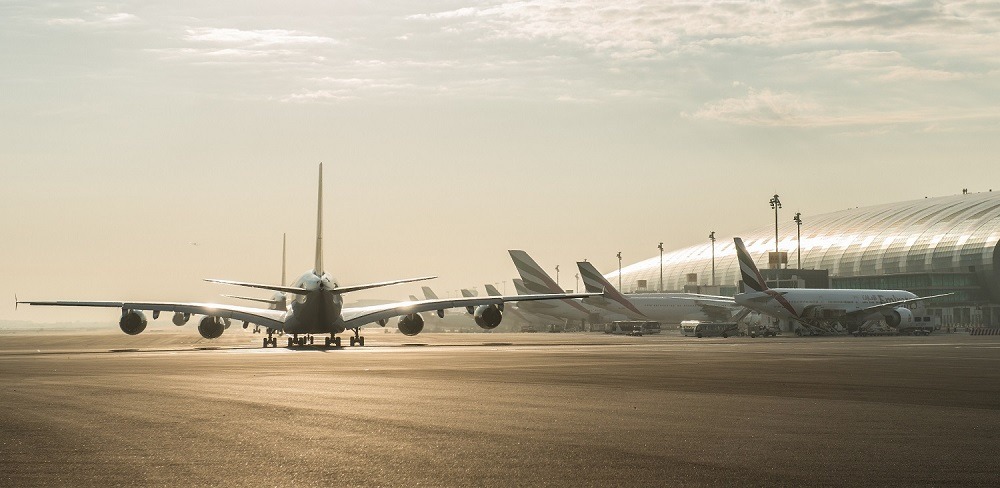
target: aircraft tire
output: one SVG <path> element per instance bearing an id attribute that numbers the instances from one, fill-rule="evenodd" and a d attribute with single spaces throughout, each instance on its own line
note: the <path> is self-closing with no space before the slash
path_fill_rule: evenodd
<path id="1" fill-rule="evenodd" d="M 364 337 L 359 337 L 358 340 L 358 345 L 360 346 L 364 346 Z"/>

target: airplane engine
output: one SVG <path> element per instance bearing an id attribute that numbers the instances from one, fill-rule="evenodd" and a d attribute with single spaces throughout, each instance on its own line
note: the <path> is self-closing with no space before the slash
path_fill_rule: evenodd
<path id="1" fill-rule="evenodd" d="M 477 325 L 484 329 L 494 329 L 502 322 L 502 313 L 500 309 L 497 305 L 481 305 L 475 311 L 474 318 Z"/>
<path id="2" fill-rule="evenodd" d="M 220 337 L 227 327 L 226 324 L 214 317 L 210 316 L 205 316 L 200 322 L 198 326 L 198 330 L 201 336 L 207 339 L 214 339 Z"/>
<path id="3" fill-rule="evenodd" d="M 144 314 L 140 311 L 135 311 L 131 310 L 124 313 L 121 318 L 119 324 L 122 331 L 129 335 L 136 335 L 142 332 L 147 327 L 147 320 Z"/>
<path id="4" fill-rule="evenodd" d="M 892 327 L 897 328 L 901 326 L 907 326 L 915 323 L 913 314 L 911 310 L 904 307 L 898 307 L 889 312 L 885 317 L 886 324 Z"/>
<path id="5" fill-rule="evenodd" d="M 424 319 L 418 314 L 414 313 L 401 317 L 398 323 L 398 330 L 403 334 L 407 336 L 414 336 L 421 332 L 424 326 Z"/>
<path id="6" fill-rule="evenodd" d="M 177 326 L 183 326 L 188 322 L 190 318 L 190 314 L 186 313 L 176 312 L 172 318 L 172 322 Z"/>

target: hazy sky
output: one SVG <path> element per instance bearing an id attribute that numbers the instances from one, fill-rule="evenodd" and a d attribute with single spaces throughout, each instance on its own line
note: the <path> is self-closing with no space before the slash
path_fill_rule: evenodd
<path id="1" fill-rule="evenodd" d="M 326 266 L 344 285 L 437 273 L 438 293 L 507 280 L 516 274 L 505 250 L 524 248 L 549 270 L 560 264 L 562 285 L 573 288 L 574 261 L 588 257 L 603 271 L 615 269 L 618 250 L 627 264 L 655 255 L 658 241 L 670 250 L 703 241 L 712 229 L 725 236 L 769 224 L 774 217 L 767 202 L 776 191 L 784 203 L 782 226 L 792 233 L 791 217 L 936 195 L 1000 188 L 1000 5 L 995 1 L 915 2 L 609 2 L 514 2 L 402 1 L 360 2 L 2 2 L 0 16 L 0 299 L 147 299 L 212 301 L 237 290 L 200 281 L 207 277 L 272 282 L 279 280 L 281 232 L 289 233 L 289 274 L 293 277 L 312 266 L 316 165 L 326 163 Z M 117 311 L 0 308 L 0 320 L 115 320 Z M 420 287 L 404 285 L 352 297 L 403 298 Z"/>

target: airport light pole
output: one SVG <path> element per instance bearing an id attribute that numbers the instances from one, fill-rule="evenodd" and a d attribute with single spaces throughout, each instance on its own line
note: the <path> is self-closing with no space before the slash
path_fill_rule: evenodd
<path id="1" fill-rule="evenodd" d="M 556 265 L 555 268 L 556 273 L 557 277 L 556 282 L 557 280 L 557 286 L 558 284 L 560 289 L 561 289 L 561 285 L 559 285 L 559 265 Z"/>
<path id="2" fill-rule="evenodd" d="M 709 233 L 709 238 L 711 242 L 712 271 L 712 281 L 711 283 L 714 288 L 716 282 L 715 255 L 715 243 L 716 239 L 714 230 Z"/>
<path id="3" fill-rule="evenodd" d="M 775 212 L 775 244 L 776 248 L 775 253 L 779 252 L 778 245 L 778 211 L 782 206 L 778 194 L 775 194 L 769 202 L 771 207 Z"/>
<path id="4" fill-rule="evenodd" d="M 658 247 L 660 256 L 660 265 L 659 288 L 659 292 L 662 293 L 663 291 L 663 242 L 660 242 L 657 247 Z"/>
<path id="5" fill-rule="evenodd" d="M 801 269 L 801 229 L 802 221 L 800 216 L 800 212 L 796 212 L 796 213 L 793 219 L 797 226 L 797 269 Z"/>
<path id="6" fill-rule="evenodd" d="M 575 274 L 576 282 L 574 292 L 579 293 L 579 273 Z"/>
<path id="7" fill-rule="evenodd" d="M 623 292 L 622 287 L 622 278 L 621 274 L 622 264 L 621 266 L 622 258 L 621 251 L 617 252 L 617 256 L 619 267 L 618 265 L 619 270 L 618 277 L 619 285 L 618 290 L 619 292 Z"/>

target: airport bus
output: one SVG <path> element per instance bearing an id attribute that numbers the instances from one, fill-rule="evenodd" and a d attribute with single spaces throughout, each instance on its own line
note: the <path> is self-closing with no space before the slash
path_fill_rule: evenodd
<path id="1" fill-rule="evenodd" d="M 717 322 L 713 323 L 707 322 L 700 322 L 695 328 L 695 337 L 699 338 L 720 336 L 724 338 L 734 335 L 738 332 L 738 324 L 734 322 Z"/>
<path id="2" fill-rule="evenodd" d="M 680 325 L 680 331 L 683 336 L 706 337 L 727 337 L 737 335 L 739 328 L 737 323 L 733 322 L 703 322 L 695 320 L 689 320 L 687 321 L 682 321 Z"/>

